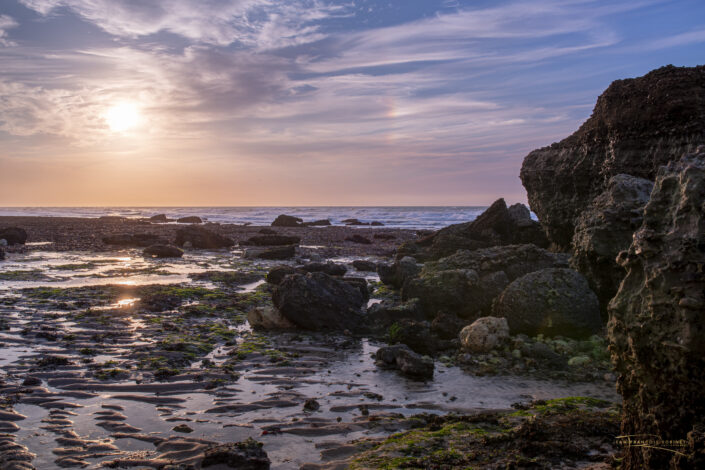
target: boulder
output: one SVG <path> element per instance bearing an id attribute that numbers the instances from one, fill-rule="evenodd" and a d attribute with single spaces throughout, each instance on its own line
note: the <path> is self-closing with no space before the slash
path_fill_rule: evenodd
<path id="1" fill-rule="evenodd" d="M 25 244 L 27 239 L 27 234 L 25 230 L 21 228 L 17 227 L 8 227 L 6 228 L 0 229 L 0 239 L 5 239 L 8 245 Z"/>
<path id="2" fill-rule="evenodd" d="M 653 181 L 659 167 L 671 161 L 678 160 L 684 153 L 692 151 L 705 141 L 705 66 L 689 67 L 668 66 L 653 71 L 640 78 L 614 81 L 598 99 L 591 117 L 573 134 L 560 142 L 531 152 L 524 160 L 520 176 L 527 193 L 531 209 L 536 213 L 550 240 L 563 250 L 569 250 L 579 217 L 607 187 L 610 179 L 617 174 L 626 174 Z"/>
<path id="3" fill-rule="evenodd" d="M 564 370 L 568 364 L 568 359 L 554 351 L 551 347 L 544 343 L 540 342 L 522 344 L 520 351 L 523 358 L 530 358 L 536 360 L 542 367 L 551 368 L 558 370 Z"/>
<path id="4" fill-rule="evenodd" d="M 369 225 L 369 223 L 366 223 L 362 222 L 356 218 L 348 218 L 350 219 L 345 219 L 341 221 L 343 224 L 348 225 L 358 226 L 365 225 Z"/>
<path id="5" fill-rule="evenodd" d="M 272 223 L 271 226 L 286 227 L 298 227 L 302 226 L 303 222 L 301 218 L 296 217 L 282 214 L 277 217 Z"/>
<path id="6" fill-rule="evenodd" d="M 468 351 L 476 353 L 485 353 L 502 346 L 509 338 L 509 327 L 506 318 L 490 317 L 480 317 L 471 324 L 463 328 L 460 332 L 459 336 L 462 348 Z"/>
<path id="7" fill-rule="evenodd" d="M 419 266 L 415 258 L 408 256 L 400 259 L 391 264 L 378 263 L 377 268 L 377 272 L 380 277 L 380 281 L 385 284 L 390 285 L 396 288 L 401 288 L 407 280 L 416 277 L 421 270 L 421 266 Z"/>
<path id="8" fill-rule="evenodd" d="M 320 262 L 313 262 L 305 264 L 296 268 L 299 270 L 305 272 L 322 272 L 331 276 L 343 276 L 347 272 L 347 268 L 343 265 L 337 264 L 333 262 L 329 261 L 324 263 Z"/>
<path id="9" fill-rule="evenodd" d="M 624 269 L 617 265 L 616 258 L 619 252 L 627 249 L 631 243 L 634 231 L 641 225 L 644 206 L 648 201 L 653 185 L 652 181 L 620 173 L 610 179 L 604 192 L 597 196 L 578 219 L 572 243 L 573 249 L 572 266 L 586 277 L 593 291 L 597 294 L 605 323 L 606 317 L 607 305 L 616 292 L 625 274 Z"/>
<path id="10" fill-rule="evenodd" d="M 183 247 L 186 242 L 190 243 L 193 248 L 200 249 L 210 249 L 227 248 L 232 246 L 236 243 L 231 239 L 209 230 L 202 227 L 192 226 L 181 228 L 176 232 L 175 246 Z"/>
<path id="11" fill-rule="evenodd" d="M 435 261 L 426 263 L 418 276 L 404 281 L 402 292 L 402 300 L 418 298 L 425 313 L 430 320 L 441 312 L 451 313 L 471 321 L 480 317 L 490 315 L 493 300 L 500 295 L 510 282 L 521 276 L 540 269 L 559 267 L 563 268 L 568 267 L 568 256 L 564 254 L 556 254 L 532 245 L 509 245 L 471 251 L 461 250 L 451 256 Z"/>
<path id="12" fill-rule="evenodd" d="M 158 244 L 165 244 L 166 242 L 163 238 L 156 234 L 144 233 L 137 233 L 135 234 L 119 234 L 103 237 L 102 241 L 106 244 L 128 247 L 146 247 Z"/>
<path id="13" fill-rule="evenodd" d="M 341 280 L 346 283 L 356 288 L 361 293 L 363 300 L 365 304 L 369 301 L 370 295 L 368 288 L 368 284 L 366 278 L 356 277 L 342 277 Z"/>
<path id="14" fill-rule="evenodd" d="M 295 274 L 299 272 L 296 268 L 288 265 L 280 265 L 274 267 L 270 269 L 265 278 L 267 283 L 276 285 L 280 284 L 284 277 L 291 274 Z"/>
<path id="15" fill-rule="evenodd" d="M 250 310 L 247 315 L 248 322 L 252 328 L 257 329 L 271 330 L 274 329 L 292 329 L 297 327 L 292 322 L 282 315 L 280 311 L 270 306 L 264 307 L 257 307 Z"/>
<path id="16" fill-rule="evenodd" d="M 402 320 L 423 321 L 425 318 L 420 303 L 417 299 L 413 299 L 401 304 L 397 304 L 389 300 L 385 300 L 369 307 L 367 311 L 367 320 L 374 328 L 387 330 L 393 324 Z"/>
<path id="17" fill-rule="evenodd" d="M 298 245 L 302 239 L 299 236 L 271 235 L 261 235 L 252 237 L 240 244 L 242 245 L 269 246 L 294 245 Z"/>
<path id="18" fill-rule="evenodd" d="M 263 228 L 259 230 L 258 233 L 265 235 L 276 235 L 278 234 L 277 231 L 267 228 Z"/>
<path id="19" fill-rule="evenodd" d="M 267 248 L 258 248 L 246 249 L 243 256 L 248 259 L 284 260 L 294 258 L 296 252 L 296 248 L 293 244 L 288 246 L 278 246 Z"/>
<path id="20" fill-rule="evenodd" d="M 323 220 L 318 220 L 306 222 L 303 223 L 304 226 L 330 226 L 331 224 L 330 220 L 326 219 L 321 219 Z"/>
<path id="21" fill-rule="evenodd" d="M 467 325 L 467 321 L 460 318 L 453 314 L 441 312 L 433 319 L 431 326 L 431 333 L 434 334 L 440 338 L 446 340 L 457 338 L 461 330 Z"/>
<path id="22" fill-rule="evenodd" d="M 377 267 L 377 263 L 367 260 L 353 260 L 352 265 L 356 270 L 366 272 L 376 272 Z"/>
<path id="23" fill-rule="evenodd" d="M 386 368 L 398 369 L 401 373 L 410 378 L 420 380 L 432 379 L 434 371 L 434 362 L 428 357 L 422 356 L 412 351 L 406 345 L 401 344 L 390 346 L 379 348 L 376 354 L 376 359 L 377 365 Z"/>
<path id="24" fill-rule="evenodd" d="M 421 354 L 432 354 L 436 349 L 436 340 L 432 336 L 430 329 L 430 324 L 426 321 L 417 321 L 409 319 L 402 319 L 390 325 L 388 332 L 389 342 L 394 343 L 400 343 L 406 345 L 414 351 Z"/>
<path id="25" fill-rule="evenodd" d="M 506 318 L 512 335 L 522 333 L 532 336 L 540 334 L 547 336 L 554 336 L 558 335 L 577 338 L 587 337 L 600 331 L 602 324 L 599 311 L 599 303 L 597 297 L 589 287 L 586 279 L 575 270 L 559 268 L 557 269 L 544 269 L 527 274 L 513 281 L 496 300 L 493 311 L 495 316 Z"/>
<path id="26" fill-rule="evenodd" d="M 368 244 L 366 245 L 372 244 L 372 241 L 358 234 L 353 235 L 345 238 L 345 240 L 351 242 L 359 244 Z"/>
<path id="27" fill-rule="evenodd" d="M 324 273 L 316 272 L 305 274 L 295 274 L 286 276 L 274 290 L 272 298 L 275 307 L 288 319 L 299 327 L 310 330 L 354 330 L 361 327 L 363 298 L 359 290 L 347 283 L 336 279 Z"/>
<path id="28" fill-rule="evenodd" d="M 188 216 L 186 217 L 178 218 L 176 223 L 193 224 L 199 224 L 203 223 L 202 219 L 200 217 L 196 216 Z"/>
<path id="29" fill-rule="evenodd" d="M 170 245 L 163 245 L 159 244 L 157 245 L 152 245 L 148 247 L 143 250 L 143 256 L 153 258 L 167 258 L 182 257 L 184 252 L 180 249 L 174 246 Z"/>
<path id="30" fill-rule="evenodd" d="M 246 441 L 231 443 L 214 445 L 205 449 L 204 453 L 204 457 L 200 465 L 201 468 L 208 468 L 212 466 L 231 468 L 241 470 L 269 470 L 271 463 L 266 453 L 262 449 L 262 444 L 249 437 Z"/>
<path id="31" fill-rule="evenodd" d="M 377 221 L 372 221 L 371 223 L 370 221 L 370 226 L 375 226 L 379 227 L 380 226 L 384 226 L 384 223 Z"/>
<path id="32" fill-rule="evenodd" d="M 170 221 L 165 214 L 159 214 L 153 216 L 148 219 L 150 222 L 157 223 L 165 223 Z"/>
<path id="33" fill-rule="evenodd" d="M 418 240 L 403 243 L 397 250 L 397 258 L 412 256 L 421 261 L 435 260 L 451 255 L 460 249 L 471 250 L 496 246 L 531 243 L 544 248 L 548 246 L 548 242 L 538 222 L 524 216 L 528 210 L 523 211 L 515 205 L 510 213 L 503 198 L 499 199 L 474 220 L 466 223 L 451 225 Z"/>
<path id="34" fill-rule="evenodd" d="M 626 268 L 626 275 L 609 307 L 608 335 L 613 360 L 618 377 L 617 387 L 623 398 L 621 435 L 654 435 L 663 440 L 684 440 L 684 447 L 675 448 L 680 454 L 633 446 L 625 448 L 622 467 L 628 470 L 648 468 L 690 469 L 705 468 L 705 400 L 701 400 L 705 386 L 705 276 L 702 271 L 705 264 L 705 147 L 658 170 L 650 200 L 644 209 L 642 226 L 635 232 L 630 248 L 619 256 L 619 263 Z M 678 89 L 673 92 L 676 103 L 684 106 L 683 113 L 689 112 L 698 117 L 703 110 L 702 93 L 688 101 L 680 99 L 684 90 Z M 688 82 L 676 86 L 688 88 Z"/>

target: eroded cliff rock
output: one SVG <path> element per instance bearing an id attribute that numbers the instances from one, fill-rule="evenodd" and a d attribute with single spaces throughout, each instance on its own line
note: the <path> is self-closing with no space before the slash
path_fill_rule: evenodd
<path id="1" fill-rule="evenodd" d="M 527 191 L 531 209 L 536 213 L 550 240 L 564 251 L 570 248 L 578 217 L 607 186 L 609 179 L 620 173 L 653 180 L 660 166 L 674 160 L 705 142 L 705 65 L 691 68 L 668 66 L 653 71 L 640 78 L 614 81 L 598 99 L 591 117 L 572 135 L 558 143 L 533 151 L 525 158 L 521 171 L 521 180 Z"/>
<path id="2" fill-rule="evenodd" d="M 645 208 L 643 222 L 627 252 L 620 254 L 619 261 L 627 270 L 626 276 L 609 307 L 610 319 L 608 326 L 612 357 L 619 375 L 618 388 L 623 397 L 622 433 L 626 435 L 651 435 L 664 440 L 685 440 L 687 445 L 675 452 L 647 447 L 627 447 L 624 469 L 659 468 L 682 469 L 705 468 L 705 289 L 705 147 L 701 147 L 696 154 L 690 155 L 659 170 L 651 198 Z"/>

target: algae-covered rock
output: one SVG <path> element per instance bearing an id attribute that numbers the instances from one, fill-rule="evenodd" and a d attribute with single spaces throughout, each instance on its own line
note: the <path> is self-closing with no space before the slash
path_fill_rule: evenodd
<path id="1" fill-rule="evenodd" d="M 483 317 L 476 320 L 471 324 L 463 328 L 459 335 L 462 348 L 471 352 L 488 352 L 499 347 L 509 339 L 509 327 L 505 318 L 489 317 Z"/>
<path id="2" fill-rule="evenodd" d="M 522 333 L 530 335 L 542 334 L 548 336 L 587 337 L 599 331 L 601 327 L 598 299 L 583 276 L 571 269 L 545 269 L 530 273 L 513 281 L 497 299 L 493 309 L 494 315 L 506 318 L 512 334 Z"/>

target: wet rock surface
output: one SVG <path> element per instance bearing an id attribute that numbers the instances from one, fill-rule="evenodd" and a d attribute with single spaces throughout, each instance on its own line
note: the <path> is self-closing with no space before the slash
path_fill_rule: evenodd
<path id="1" fill-rule="evenodd" d="M 9 227 L 5 228 L 0 228 L 0 239 L 5 240 L 6 245 L 22 245 L 26 243 L 27 238 L 27 234 L 25 230 L 21 228 L 17 227 Z"/>
<path id="2" fill-rule="evenodd" d="M 158 258 L 178 258 L 183 256 L 183 250 L 171 245 L 151 245 L 143 250 L 143 255 L 147 257 Z"/>
<path id="3" fill-rule="evenodd" d="M 550 240 L 563 250 L 569 250 L 579 216 L 591 205 L 594 198 L 606 189 L 610 178 L 619 174 L 626 174 L 653 181 L 660 166 L 679 159 L 684 153 L 691 152 L 705 141 L 705 66 L 682 67 L 666 66 L 638 78 L 614 81 L 598 99 L 591 117 L 572 135 L 558 143 L 531 152 L 524 160 L 521 171 L 521 180 L 527 191 L 531 209 L 536 213 Z"/>
<path id="4" fill-rule="evenodd" d="M 650 200 L 645 208 L 643 222 L 628 250 L 620 255 L 620 263 L 627 269 L 627 274 L 610 306 L 609 334 L 612 352 L 620 378 L 618 388 L 624 399 L 622 433 L 630 435 L 650 434 L 665 440 L 684 440 L 686 446 L 677 449 L 681 454 L 631 446 L 626 452 L 624 468 L 662 468 L 695 469 L 705 465 L 705 455 L 703 451 L 705 404 L 699 399 L 705 386 L 705 326 L 702 315 L 705 310 L 705 277 L 702 272 L 705 261 L 705 148 L 701 147 L 697 153 L 673 162 L 659 170 Z"/>
<path id="5" fill-rule="evenodd" d="M 227 248 L 234 245 L 234 240 L 207 229 L 199 226 L 190 226 L 188 227 L 179 229 L 176 233 L 175 244 L 178 246 L 183 247 L 188 243 L 191 247 L 199 249 L 210 249 Z"/>

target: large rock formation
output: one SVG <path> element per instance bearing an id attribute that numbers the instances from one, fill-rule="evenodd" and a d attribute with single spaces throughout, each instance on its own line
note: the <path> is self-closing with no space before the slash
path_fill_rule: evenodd
<path id="1" fill-rule="evenodd" d="M 5 239 L 8 245 L 25 244 L 27 239 L 27 234 L 25 230 L 21 228 L 17 227 L 10 227 L 6 228 L 0 229 L 0 240 Z"/>
<path id="2" fill-rule="evenodd" d="M 623 466 L 626 470 L 648 468 L 688 469 L 705 468 L 705 270 L 705 147 L 701 147 L 696 155 L 687 156 L 659 170 L 651 198 L 645 209 L 643 222 L 627 252 L 620 255 L 620 263 L 626 267 L 627 274 L 609 308 L 610 320 L 608 325 L 612 356 L 619 376 L 618 389 L 623 397 L 622 435 L 647 435 L 666 440 L 685 440 L 687 444 L 676 453 L 649 447 L 627 447 Z M 674 93 L 677 102 L 690 112 L 697 103 L 704 112 L 702 95 L 692 97 L 692 102 L 685 103 L 678 100 L 681 91 L 680 86 Z M 688 73 L 703 72 L 701 67 Z"/>
<path id="3" fill-rule="evenodd" d="M 182 247 L 189 242 L 193 248 L 204 249 L 214 249 L 230 247 L 234 245 L 234 240 L 199 226 L 192 225 L 187 227 L 179 229 L 176 233 L 175 245 Z"/>
<path id="4" fill-rule="evenodd" d="M 568 256 L 549 252 L 534 245 L 527 244 L 492 247 L 473 251 L 461 250 L 452 255 L 433 262 L 427 262 L 418 277 L 407 279 L 402 290 L 402 299 L 418 298 L 424 312 L 429 319 L 442 312 L 452 313 L 470 320 L 490 315 L 493 300 L 500 295 L 509 283 L 520 276 L 544 268 L 568 267 Z"/>
<path id="5" fill-rule="evenodd" d="M 300 274 L 292 274 L 285 277 L 273 292 L 272 299 L 275 306 L 287 319 L 301 328 L 311 330 L 352 330 L 361 327 L 363 298 L 359 290 L 347 283 L 336 279 L 321 272 L 315 272 L 304 275 Z"/>
<path id="6" fill-rule="evenodd" d="M 618 254 L 629 247 L 634 231 L 641 225 L 643 209 L 648 201 L 653 185 L 652 181 L 620 173 L 609 180 L 606 190 L 595 198 L 588 209 L 584 211 L 578 219 L 573 241 L 573 255 L 571 264 L 588 278 L 591 287 L 598 297 L 605 322 L 607 305 L 616 292 L 625 274 L 624 269 L 618 266 L 615 261 Z"/>
<path id="7" fill-rule="evenodd" d="M 574 233 L 578 217 L 606 187 L 611 177 L 622 173 L 653 180 L 659 167 L 693 150 L 705 140 L 705 66 L 682 68 L 666 66 L 639 78 L 614 81 L 598 99 L 592 115 L 574 134 L 558 143 L 533 151 L 525 158 L 521 171 L 521 180 L 527 191 L 531 209 L 536 213 L 550 240 L 562 249 L 568 250 Z"/>
<path id="8" fill-rule="evenodd" d="M 577 338 L 586 337 L 599 332 L 601 323 L 597 296 L 590 290 L 587 280 L 579 273 L 571 269 L 543 269 L 525 275 L 513 281 L 496 300 L 493 310 L 494 316 L 506 318 L 511 334 L 525 334 L 533 336 L 539 334 L 550 336 L 558 335 Z"/>
<path id="9" fill-rule="evenodd" d="M 520 204 L 507 208 L 504 199 L 498 199 L 489 208 L 474 220 L 466 223 L 451 225 L 415 242 L 407 242 L 401 245 L 397 252 L 397 260 L 409 255 L 420 261 L 434 260 L 451 255 L 460 249 L 471 250 L 503 245 L 532 243 L 540 247 L 548 247 L 548 242 L 539 224 L 531 219 L 529 210 Z"/>

